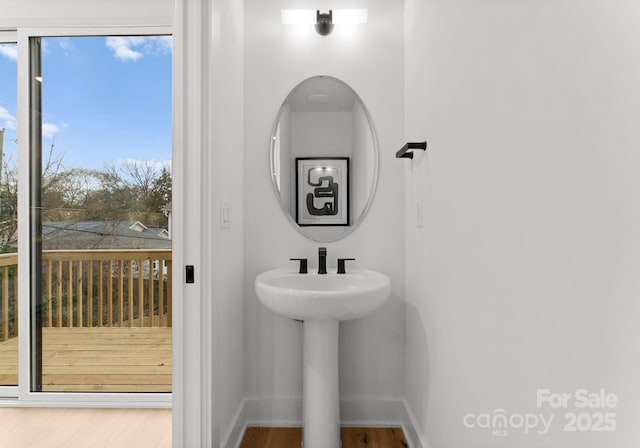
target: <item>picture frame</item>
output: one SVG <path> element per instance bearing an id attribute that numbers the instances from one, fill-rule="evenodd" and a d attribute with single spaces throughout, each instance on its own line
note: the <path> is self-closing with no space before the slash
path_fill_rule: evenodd
<path id="1" fill-rule="evenodd" d="M 349 201 L 350 197 L 349 168 L 350 157 L 297 157 L 295 161 L 296 165 L 296 223 L 300 226 L 350 226 L 350 212 Z"/>

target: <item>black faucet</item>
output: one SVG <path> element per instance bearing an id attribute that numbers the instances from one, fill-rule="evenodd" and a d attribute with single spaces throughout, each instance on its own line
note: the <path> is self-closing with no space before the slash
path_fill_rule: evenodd
<path id="1" fill-rule="evenodd" d="M 337 261 L 337 274 L 346 274 L 345 265 L 345 261 L 354 261 L 357 259 L 353 258 L 338 258 Z"/>
<path id="2" fill-rule="evenodd" d="M 327 274 L 326 267 L 326 263 L 327 249 L 324 247 L 320 247 L 318 250 L 319 259 L 318 266 L 318 274 Z"/>
<path id="3" fill-rule="evenodd" d="M 298 261 L 300 262 L 299 267 L 299 273 L 302 274 L 307 274 L 308 272 L 308 263 L 306 258 L 290 258 L 291 261 Z"/>

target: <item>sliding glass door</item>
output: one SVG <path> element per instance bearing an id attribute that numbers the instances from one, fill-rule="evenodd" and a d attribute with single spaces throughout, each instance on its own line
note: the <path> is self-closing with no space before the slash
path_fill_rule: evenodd
<path id="1" fill-rule="evenodd" d="M 18 260 L 17 237 L 17 92 L 17 46 L 10 35 L 5 37 L 0 32 L 0 389 L 18 386 L 18 315 L 17 266 Z"/>
<path id="2" fill-rule="evenodd" d="M 171 236 L 171 180 L 172 137 L 171 36 L 107 36 L 101 37 L 30 37 L 30 179 L 29 206 L 31 297 L 30 391 L 35 392 L 171 392 L 172 263 Z"/>

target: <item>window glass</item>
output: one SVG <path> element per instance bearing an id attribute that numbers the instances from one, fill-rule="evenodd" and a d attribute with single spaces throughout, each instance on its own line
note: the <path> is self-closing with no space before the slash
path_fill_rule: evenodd
<path id="1" fill-rule="evenodd" d="M 13 43 L 0 43 L 0 386 L 12 386 L 18 383 L 18 354 L 17 257 L 17 106 L 17 46 Z"/>
<path id="2" fill-rule="evenodd" d="M 41 38 L 41 147 L 36 149 L 40 157 L 38 194 L 32 194 L 40 203 L 31 205 L 39 214 L 32 238 L 41 242 L 41 259 L 35 259 L 39 276 L 35 302 L 32 296 L 32 312 L 41 331 L 40 342 L 33 347 L 40 362 L 33 363 L 32 390 L 51 392 L 169 392 L 171 388 L 171 157 L 172 132 L 171 90 L 171 36 L 113 36 L 109 37 L 69 37 Z"/>

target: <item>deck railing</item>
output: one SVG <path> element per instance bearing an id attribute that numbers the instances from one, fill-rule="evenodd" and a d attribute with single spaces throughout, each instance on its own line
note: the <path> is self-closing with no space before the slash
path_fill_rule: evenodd
<path id="1" fill-rule="evenodd" d="M 49 327 L 172 327 L 171 270 L 171 250 L 54 250 L 42 252 L 42 326 Z M 0 254 L 0 341 L 17 336 L 18 326 L 17 288 L 17 254 Z"/>

